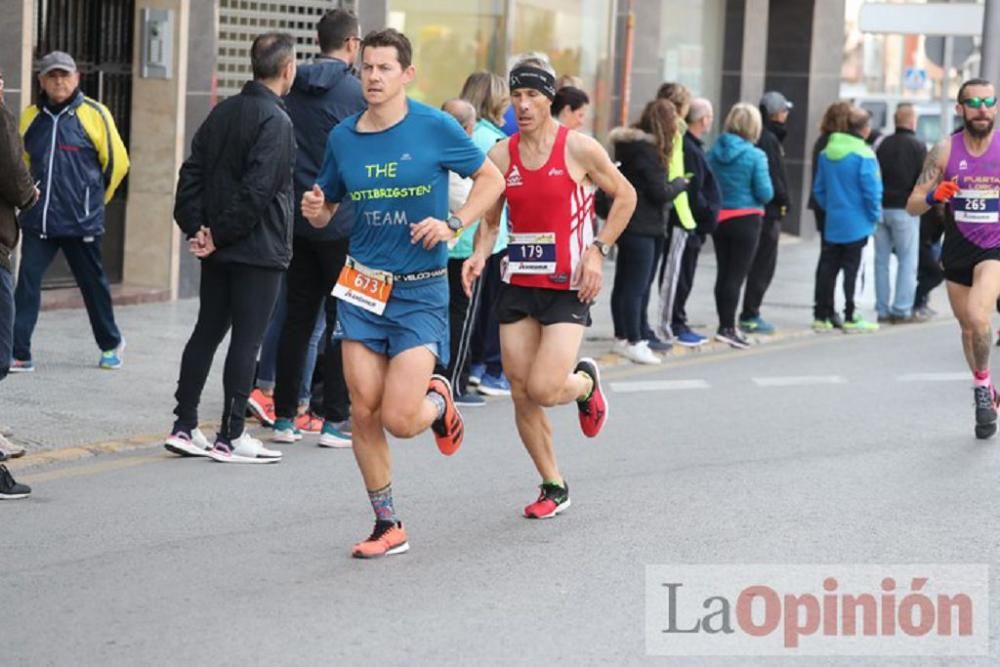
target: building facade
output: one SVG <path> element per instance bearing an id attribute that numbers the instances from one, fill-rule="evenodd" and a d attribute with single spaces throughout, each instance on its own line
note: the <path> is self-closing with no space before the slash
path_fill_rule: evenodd
<path id="1" fill-rule="evenodd" d="M 785 145 L 796 208 L 786 222 L 786 231 L 810 235 L 813 221 L 803 210 L 809 170 L 809 153 L 823 109 L 837 97 L 843 48 L 844 0 L 284 0 L 5 0 L 5 22 L 0 28 L 0 63 L 6 72 L 7 106 L 17 110 L 31 104 L 37 91 L 34 68 L 38 58 L 54 48 L 71 52 L 79 62 L 85 92 L 110 106 L 129 148 L 133 167 L 125 185 L 110 207 L 104 247 L 109 276 L 118 295 L 141 294 L 148 298 L 177 298 L 197 294 L 198 265 L 188 254 L 171 216 L 175 179 L 196 128 L 218 100 L 236 93 L 249 76 L 249 45 L 255 35 L 267 30 L 289 31 L 296 37 L 302 59 L 316 53 L 314 25 L 324 11 L 340 6 L 358 13 L 363 32 L 388 25 L 406 32 L 413 43 L 417 76 L 410 95 L 434 106 L 458 94 L 466 75 L 479 69 L 505 74 L 512 56 L 529 51 L 545 52 L 560 74 L 579 75 L 592 100 L 587 129 L 601 139 L 614 126 L 632 122 L 663 81 L 679 81 L 714 103 L 719 120 L 736 100 L 756 101 L 765 90 L 779 89 L 795 104 Z M 46 285 L 57 288 L 72 282 L 66 266 L 56 263 L 46 277 Z"/>

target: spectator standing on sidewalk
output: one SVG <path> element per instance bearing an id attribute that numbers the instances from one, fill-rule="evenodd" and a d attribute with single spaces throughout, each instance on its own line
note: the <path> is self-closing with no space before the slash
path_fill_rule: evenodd
<path id="1" fill-rule="evenodd" d="M 472 300 L 478 303 L 470 345 L 470 366 L 468 384 L 477 386 L 480 393 L 492 396 L 510 396 L 510 384 L 503 370 L 500 343 L 499 323 L 494 305 L 499 297 L 502 284 L 501 265 L 507 255 L 508 233 L 507 206 L 501 210 L 500 226 L 494 247 L 480 278 L 476 283 Z M 508 81 L 491 72 L 477 72 L 470 75 L 464 84 L 460 97 L 471 103 L 476 110 L 478 119 L 472 137 L 473 143 L 486 154 L 498 142 L 508 136 L 500 128 L 506 111 L 511 108 Z M 450 256 L 470 256 L 473 250 L 473 242 L 480 222 L 476 221 L 461 234 Z M 467 393 L 467 404 L 476 400 Z"/>
<path id="2" fill-rule="evenodd" d="M 717 228 L 713 236 L 717 265 L 715 296 L 719 325 L 715 339 L 738 349 L 747 349 L 752 343 L 736 326 L 736 313 L 742 288 L 753 260 L 765 206 L 773 197 L 773 187 L 769 175 L 766 154 L 755 146 L 762 132 L 762 120 L 758 108 L 748 103 L 738 103 L 730 110 L 725 122 L 724 133 L 708 152 L 708 163 L 718 179 L 722 196 L 722 207 Z"/>
<path id="3" fill-rule="evenodd" d="M 848 129 L 847 121 L 852 107 L 848 101 L 839 101 L 830 105 L 826 110 L 820 124 L 820 134 L 812 148 L 812 154 L 810 184 L 816 183 L 815 182 L 819 161 L 819 157 L 834 132 L 846 133 Z M 825 227 L 825 220 L 826 214 L 822 207 L 816 202 L 816 198 L 810 185 L 808 202 L 807 207 L 813 212 L 821 246 Z M 835 328 L 842 328 L 843 321 L 835 309 L 830 319 Z M 819 269 L 820 255 L 817 259 L 817 273 Z"/>
<path id="4" fill-rule="evenodd" d="M 683 153 L 685 176 L 688 180 L 686 191 L 696 227 L 693 233 L 688 234 L 680 266 L 670 323 L 670 331 L 678 344 L 687 347 L 696 347 L 705 343 L 707 338 L 691 329 L 687 321 L 686 304 L 691 292 L 701 249 L 707 237 L 715 231 L 721 207 L 721 193 L 715 176 L 708 164 L 703 145 L 703 137 L 713 128 L 714 114 L 711 103 L 706 98 L 693 98 L 687 118 L 687 129 L 683 138 Z M 659 325 L 665 329 L 663 321 Z"/>
<path id="5" fill-rule="evenodd" d="M 881 141 L 876 154 L 880 167 L 883 186 L 882 218 L 876 229 L 875 244 L 876 307 L 878 322 L 903 323 L 923 318 L 913 313 L 920 249 L 920 221 L 918 216 L 910 216 L 905 209 L 906 202 L 921 172 L 927 152 L 925 144 L 915 136 L 916 114 L 912 104 L 900 103 L 895 110 L 895 132 Z M 897 258 L 897 269 L 894 295 L 890 285 L 890 258 L 893 253 Z"/>
<path id="6" fill-rule="evenodd" d="M 245 430 L 245 412 L 252 385 L 256 358 L 278 294 L 281 276 L 291 259 L 293 224 L 293 172 L 296 156 L 294 130 L 281 99 L 290 90 L 296 75 L 294 40 L 289 34 L 268 32 L 256 37 L 250 50 L 254 80 L 247 82 L 239 94 L 226 99 L 212 110 L 193 138 L 191 154 L 181 167 L 173 217 L 189 239 L 189 250 L 201 260 L 200 304 L 197 322 L 183 353 L 176 395 L 175 421 L 165 448 L 182 456 L 207 456 L 224 463 L 263 463 L 279 461 L 282 453 L 267 449 Z M 212 448 L 198 428 L 198 405 L 217 348 L 231 328 L 232 332 L 224 369 L 224 407 L 219 431 Z"/>
<path id="7" fill-rule="evenodd" d="M 448 259 L 450 356 L 447 367 L 442 366 L 439 359 L 435 372 L 448 378 L 451 383 L 455 404 L 465 407 L 477 407 L 485 404 L 485 399 L 468 391 L 469 369 L 469 351 L 480 303 L 481 290 L 479 281 L 471 296 L 466 294 L 462 280 L 462 266 L 472 251 L 471 237 L 459 246 L 460 241 L 470 233 L 470 228 L 459 232 L 455 239 L 449 241 L 449 255 Z M 477 115 L 475 107 L 465 99 L 457 98 L 446 101 L 442 106 L 442 110 L 454 117 L 467 135 L 473 137 L 477 123 Z M 464 178 L 451 170 L 448 187 L 449 214 L 453 215 L 464 206 L 472 189 L 473 181 L 468 177 Z"/>
<path id="8" fill-rule="evenodd" d="M 668 215 L 668 237 L 662 252 L 657 255 L 656 262 L 659 266 L 659 315 L 657 319 L 658 332 L 654 332 L 650 326 L 646 314 L 648 307 L 644 305 L 642 324 L 644 334 L 650 348 L 656 351 L 670 350 L 675 336 L 670 327 L 683 257 L 688 239 L 697 226 L 692 212 L 688 192 L 682 191 L 672 202 Z M 677 126 L 666 177 L 671 182 L 679 178 L 687 178 L 684 155 L 684 136 L 686 129 L 685 119 L 689 113 L 691 98 L 690 89 L 679 83 L 667 82 L 658 87 L 657 98 L 669 101 L 674 107 L 677 119 Z"/>
<path id="9" fill-rule="evenodd" d="M 62 250 L 82 294 L 95 340 L 101 352 L 99 367 L 105 369 L 121 368 L 124 341 L 115 321 L 110 290 L 103 266 L 101 247 L 104 232 L 105 208 L 130 168 L 128 156 L 109 109 L 85 95 L 79 88 L 80 77 L 74 60 L 68 53 L 53 51 L 40 60 L 39 82 L 41 87 L 40 99 L 22 114 L 20 124 L 29 168 L 40 189 L 40 205 L 22 213 L 20 221 L 24 233 L 15 298 L 16 307 L 12 372 L 29 372 L 34 370 L 31 348 L 31 338 L 39 316 L 42 278 L 58 251 Z"/>
<path id="10" fill-rule="evenodd" d="M 862 252 L 881 215 L 882 185 L 877 157 L 864 140 L 868 134 L 870 118 L 867 112 L 859 108 L 852 108 L 848 120 L 848 133 L 833 133 L 821 155 L 813 190 L 818 204 L 827 214 L 819 266 L 817 270 L 813 329 L 821 333 L 833 330 L 834 295 L 837 276 L 842 270 L 845 301 L 843 329 L 845 333 L 878 331 L 879 325 L 865 320 L 855 308 L 855 286 L 862 259 Z"/>
<path id="11" fill-rule="evenodd" d="M 12 256 L 19 240 L 20 231 L 16 214 L 18 209 L 29 209 L 37 202 L 39 194 L 22 159 L 23 149 L 15 118 L 5 105 L 3 96 L 4 82 L 3 73 L 0 69 L 0 381 L 7 377 L 12 357 L 14 310 L 14 280 L 11 270 Z M 5 466 L 0 466 L 0 499 L 15 499 L 27 497 L 32 490 L 26 485 L 17 483 Z M 0 461 L 23 456 L 25 452 L 24 448 L 10 442 L 4 434 L 0 433 Z"/>
<path id="12" fill-rule="evenodd" d="M 742 312 L 740 318 L 740 328 L 749 333 L 768 335 L 774 333 L 774 326 L 760 316 L 760 308 L 775 273 L 782 222 L 791 205 L 788 191 L 784 149 L 782 145 L 787 132 L 785 124 L 793 105 L 781 92 L 769 91 L 760 100 L 759 107 L 763 120 L 763 129 L 757 145 L 767 156 L 769 172 L 775 195 L 766 205 L 757 247 L 744 292 Z"/>
<path id="13" fill-rule="evenodd" d="M 642 337 L 643 306 L 648 303 L 648 295 L 656 273 L 656 259 L 662 251 L 668 231 L 668 211 L 671 203 L 688 183 L 681 177 L 668 182 L 666 175 L 677 134 L 678 120 L 673 106 L 668 100 L 656 99 L 647 104 L 638 122 L 632 127 L 615 128 L 609 135 L 609 141 L 613 146 L 614 159 L 620 163 L 619 169 L 636 191 L 637 203 L 627 226 L 617 240 L 616 267 L 611 299 L 615 341 L 612 352 L 639 364 L 660 364 L 662 360 Z"/>
<path id="14" fill-rule="evenodd" d="M 351 203 L 345 203 L 325 228 L 317 229 L 305 220 L 298 205 L 304 193 L 312 189 L 322 166 L 328 134 L 343 120 L 365 109 L 360 81 L 352 69 L 361 47 L 360 29 L 357 17 L 349 11 L 336 9 L 326 13 L 317 24 L 317 37 L 321 55 L 312 62 L 299 67 L 290 93 L 284 101 L 294 127 L 297 146 L 294 179 L 294 229 L 292 258 L 286 275 L 285 318 L 277 346 L 274 441 L 289 443 L 302 437 L 297 431 L 310 427 L 321 432 L 317 443 L 323 447 L 346 448 L 351 446 L 350 401 L 344 375 L 340 340 L 334 339 L 339 301 L 330 295 L 346 260 L 355 213 Z M 305 394 L 311 386 L 317 351 L 311 347 L 321 327 L 323 331 L 323 381 L 322 420 L 317 419 L 306 409 L 303 415 L 296 417 Z"/>

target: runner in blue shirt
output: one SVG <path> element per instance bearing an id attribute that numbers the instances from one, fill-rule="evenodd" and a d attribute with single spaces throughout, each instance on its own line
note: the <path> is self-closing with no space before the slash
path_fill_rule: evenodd
<path id="1" fill-rule="evenodd" d="M 432 374 L 437 359 L 448 365 L 448 324 L 447 241 L 485 213 L 501 195 L 504 180 L 499 172 L 450 116 L 406 97 L 405 88 L 415 75 L 409 39 L 392 28 L 368 34 L 363 42 L 361 79 L 368 110 L 342 121 L 330 134 L 318 183 L 302 197 L 302 215 L 317 228 L 328 224 L 339 203 L 348 198 L 354 203 L 356 219 L 350 240 L 350 256 L 333 292 L 341 301 L 335 335 L 343 341 L 345 376 L 352 399 L 353 447 L 377 519 L 371 536 L 353 547 L 354 557 L 367 558 L 408 551 L 407 536 L 393 508 L 390 458 L 385 430 L 400 438 L 411 438 L 431 427 L 441 453 L 451 455 L 462 445 L 463 425 L 447 378 Z M 474 186 L 464 207 L 448 217 L 448 170 L 473 179 Z"/>

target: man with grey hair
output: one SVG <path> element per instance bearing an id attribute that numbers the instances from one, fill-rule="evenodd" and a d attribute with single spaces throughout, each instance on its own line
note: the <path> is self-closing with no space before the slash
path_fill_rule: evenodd
<path id="1" fill-rule="evenodd" d="M 460 237 L 472 232 L 463 229 L 449 242 L 448 269 L 449 295 L 450 360 L 447 369 L 439 363 L 435 372 L 448 378 L 452 385 L 455 403 L 463 407 L 477 407 L 485 405 L 485 399 L 477 394 L 468 391 L 470 372 L 469 355 L 472 334 L 481 299 L 481 289 L 474 290 L 471 296 L 466 294 L 462 282 L 462 266 L 472 251 L 472 244 L 458 244 Z M 454 117 L 465 132 L 472 138 L 477 120 L 476 110 L 470 102 L 460 98 L 453 98 L 442 104 L 442 110 Z M 454 214 L 464 206 L 471 191 L 473 183 L 471 178 L 464 178 L 450 170 L 448 195 L 449 213 Z"/>
<path id="2" fill-rule="evenodd" d="M 687 128 L 683 138 L 684 173 L 688 178 L 687 190 L 691 212 L 696 224 L 695 230 L 689 233 L 680 264 L 674 301 L 670 314 L 665 312 L 664 317 L 670 317 L 670 328 L 677 343 L 686 347 L 696 347 L 705 343 L 707 338 L 691 329 L 687 322 L 686 303 L 691 293 L 699 255 L 706 238 L 714 231 L 721 206 L 721 193 L 716 179 L 705 157 L 703 138 L 713 127 L 714 117 L 712 104 L 706 98 L 693 98 L 690 103 L 687 119 Z M 678 226 L 672 232 L 682 231 Z"/>

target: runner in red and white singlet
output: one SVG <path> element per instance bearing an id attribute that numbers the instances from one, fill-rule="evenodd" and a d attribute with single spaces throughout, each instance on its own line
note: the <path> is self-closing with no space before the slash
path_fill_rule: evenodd
<path id="1" fill-rule="evenodd" d="M 496 305 L 499 320 L 503 369 L 510 382 L 518 431 L 541 477 L 541 492 L 537 500 L 523 509 L 526 518 L 550 518 L 570 506 L 568 487 L 557 466 L 552 439 L 552 428 L 543 408 L 576 402 L 581 428 L 586 436 L 595 437 L 605 425 L 609 409 L 602 391 L 597 363 L 592 358 L 577 359 L 591 305 L 601 289 L 603 260 L 631 217 L 637 199 L 633 188 L 612 163 L 603 147 L 592 138 L 563 127 L 550 116 L 555 77 L 549 63 L 532 57 L 522 58 L 510 73 L 511 98 L 520 132 L 494 146 L 488 155 L 505 175 L 505 194 L 511 227 L 502 289 Z M 478 228 L 473 255 L 464 264 L 463 278 L 467 292 L 482 271 L 495 240 L 504 201 L 503 197 Z M 606 226 L 594 240 L 591 225 L 594 186 L 600 187 L 614 200 Z"/>
<path id="2" fill-rule="evenodd" d="M 532 170 L 525 167 L 520 158 L 521 134 L 514 134 L 508 141 L 509 164 L 505 174 L 506 184 L 505 192 L 515 251 L 509 254 L 503 281 L 517 286 L 564 290 L 578 289 L 572 279 L 586 250 L 594 240 L 591 219 L 593 215 L 593 189 L 573 179 L 566 164 L 566 142 L 571 130 L 559 124 L 556 137 L 549 159 L 541 168 Z M 554 234 L 554 258 L 535 257 L 539 244 L 532 242 L 540 236 Z M 544 264 L 546 270 L 524 272 L 525 264 Z M 555 267 L 549 271 L 553 258 Z"/>

